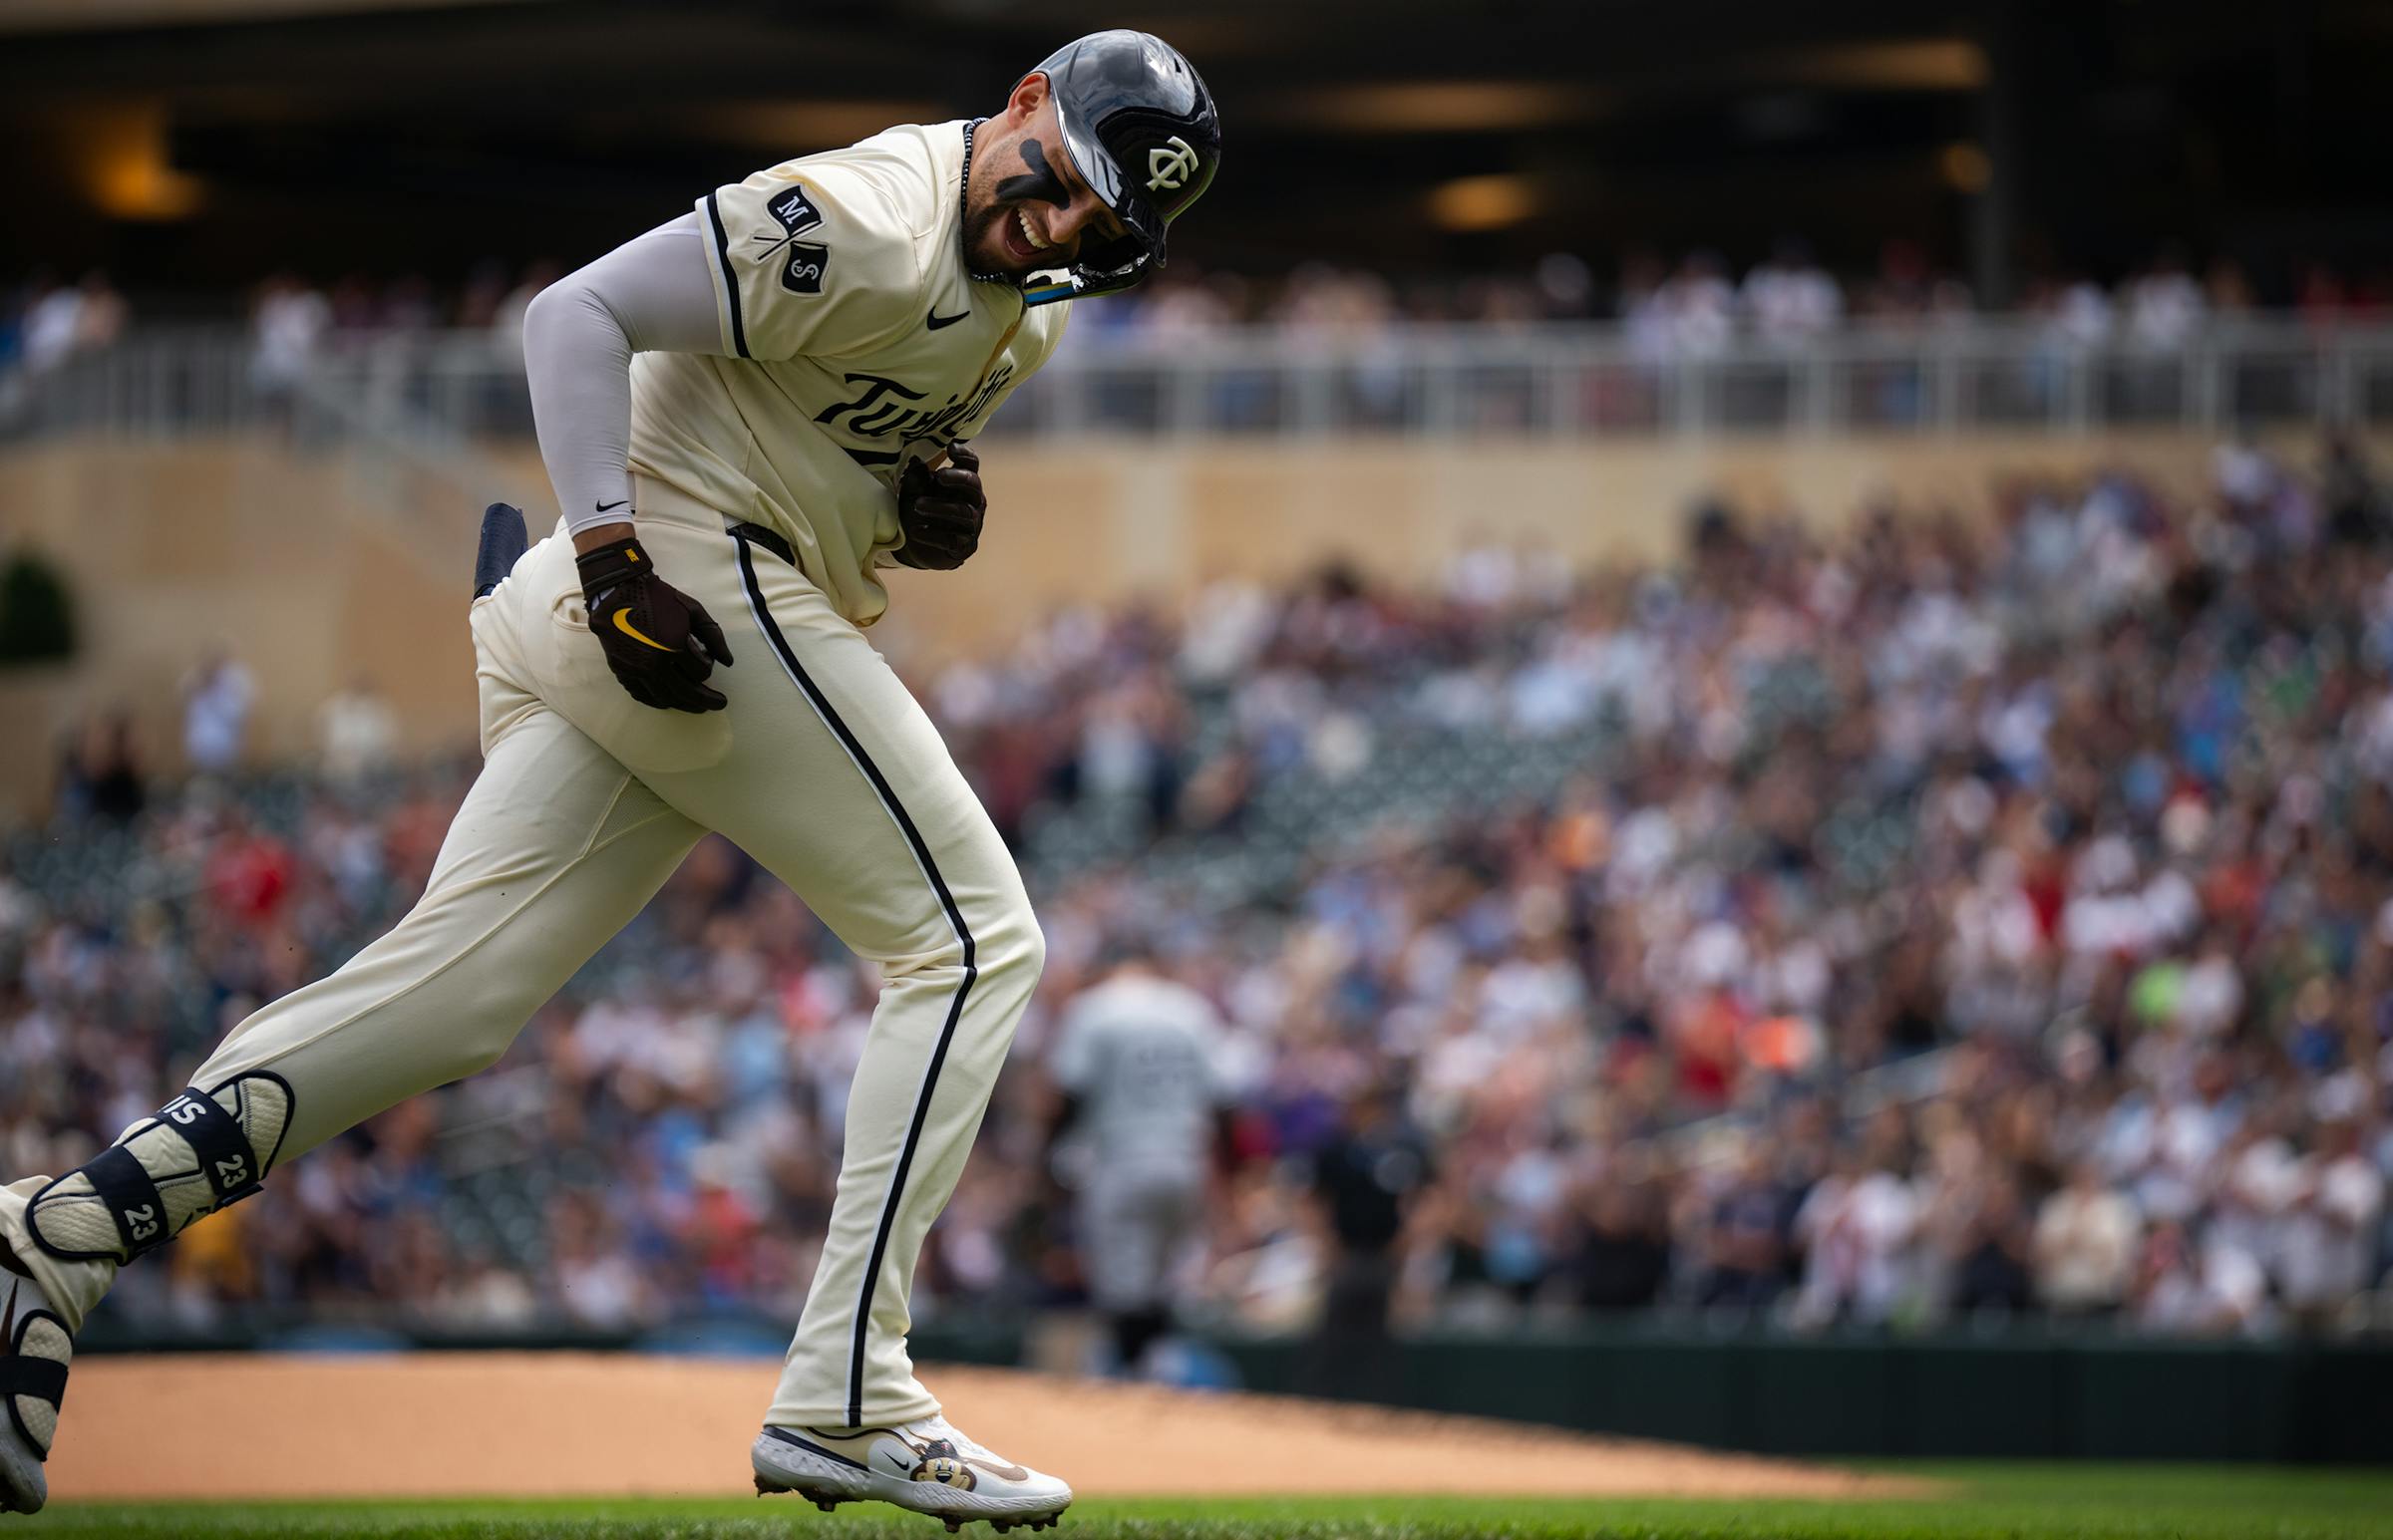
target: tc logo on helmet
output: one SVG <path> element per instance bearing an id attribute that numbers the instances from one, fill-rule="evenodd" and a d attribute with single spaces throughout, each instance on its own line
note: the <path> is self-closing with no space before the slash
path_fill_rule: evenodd
<path id="1" fill-rule="evenodd" d="M 1174 136 L 1163 146 L 1152 148 L 1149 153 L 1150 177 L 1146 185 L 1149 191 L 1177 190 L 1182 187 L 1190 176 L 1197 169 L 1197 156 L 1192 148 L 1180 137 Z"/>

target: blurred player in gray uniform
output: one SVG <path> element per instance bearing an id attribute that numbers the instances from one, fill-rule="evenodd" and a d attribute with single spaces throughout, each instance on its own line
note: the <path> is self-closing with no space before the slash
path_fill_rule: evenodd
<path id="1" fill-rule="evenodd" d="M 1049 1067 L 1061 1098 L 1049 1141 L 1051 1160 L 1057 1144 L 1075 1133 L 1086 1145 L 1077 1226 L 1091 1296 L 1108 1320 L 1120 1369 L 1136 1375 L 1150 1348 L 1170 1327 L 1174 1276 L 1203 1237 L 1210 1170 L 1228 1143 L 1229 1071 L 1225 1035 L 1216 1013 L 1202 996 L 1166 976 L 1144 945 L 1124 944 L 1108 977 L 1073 1001 L 1062 1021 Z"/>
<path id="2" fill-rule="evenodd" d="M 77 1170 L 0 1187 L 0 1511 L 39 1509 L 74 1337 L 124 1265 L 254 1190 L 277 1166 L 402 1099 L 494 1064 L 539 1005 L 644 906 L 705 832 L 721 831 L 782 880 L 884 981 L 850 1094 L 836 1201 L 807 1303 L 751 1460 L 759 1491 L 799 1491 L 822 1506 L 872 1497 L 959 1523 L 1047 1526 L 1072 1499 L 1064 1482 L 1000 1458 L 947 1423 L 906 1354 L 911 1280 L 924 1235 L 952 1192 L 1043 960 L 1043 941 L 1013 861 L 927 716 L 862 632 L 886 609 L 886 568 L 952 569 L 976 549 L 987 504 L 969 441 L 1059 342 L 1071 299 L 1128 288 L 1162 265 L 1168 224 L 1210 183 L 1220 143 L 1212 99 L 1186 60 L 1156 37 L 1120 30 L 1081 38 L 1020 79 L 995 117 L 892 130 L 755 172 L 550 287 L 526 311 L 525 360 L 541 451 L 565 518 L 473 605 L 484 764 L 412 912 L 332 975 L 276 1000 L 233 1029 L 182 1092 Z"/>

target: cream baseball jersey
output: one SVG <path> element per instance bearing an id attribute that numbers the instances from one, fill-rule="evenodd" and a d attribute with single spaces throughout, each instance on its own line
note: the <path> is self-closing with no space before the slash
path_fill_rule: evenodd
<path id="1" fill-rule="evenodd" d="M 846 149 L 790 160 L 705 195 L 696 208 L 713 267 L 724 356 L 645 351 L 633 361 L 630 466 L 635 475 L 738 521 L 764 522 L 790 536 L 802 569 L 851 623 L 871 625 L 888 601 L 874 570 L 901 540 L 894 490 L 902 463 L 976 435 L 1009 393 L 1050 357 L 1064 330 L 1068 302 L 1027 308 L 1013 280 L 976 280 L 964 259 L 962 223 L 972 125 L 961 122 L 893 128 Z"/>

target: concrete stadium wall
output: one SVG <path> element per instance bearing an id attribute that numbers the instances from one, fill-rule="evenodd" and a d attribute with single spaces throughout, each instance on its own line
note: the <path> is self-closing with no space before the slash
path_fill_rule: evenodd
<path id="1" fill-rule="evenodd" d="M 1678 547 L 1686 511 L 1701 497 L 1838 524 L 1877 498 L 1977 510 L 1999 477 L 2123 464 L 2190 491 L 2208 477 L 2210 440 L 2161 435 L 1620 441 L 1192 440 L 987 441 L 984 459 L 993 511 L 982 553 L 954 574 L 892 573 L 892 612 L 873 632 L 876 645 L 908 670 L 1003 644 L 1029 617 L 1058 605 L 1146 595 L 1170 605 L 1218 575 L 1284 578 L 1338 557 L 1390 580 L 1427 581 L 1460 549 L 1490 540 L 1523 545 L 1573 565 L 1668 558 Z M 78 604 L 85 649 L 70 667 L 0 673 L 0 710 L 15 727 L 0 763 L 0 806 L 26 815 L 46 803 L 60 735 L 91 712 L 130 708 L 156 770 L 179 772 L 178 681 L 208 647 L 227 646 L 257 674 L 260 694 L 250 752 L 261 761 L 289 761 L 313 748 L 317 707 L 343 681 L 368 676 L 394 701 L 408 749 L 471 745 L 474 697 L 463 607 L 480 505 L 503 497 L 535 509 L 535 531 L 554 516 L 537 454 L 528 444 L 500 447 L 471 476 L 352 449 L 311 454 L 265 438 L 153 443 L 45 442 L 0 451 L 0 550 L 29 543 L 63 567 Z M 2306 463 L 2315 446 L 2295 438 L 2285 448 Z"/>
<path id="2" fill-rule="evenodd" d="M 1874 499 L 1982 511 L 2000 476 L 2079 473 L 2094 465 L 2126 465 L 2188 492 L 2207 484 L 2214 442 L 2194 435 L 2160 434 L 2072 439 L 2030 435 L 1938 440 L 1907 436 L 1823 440 L 1727 439 L 1709 441 L 1179 440 L 983 443 L 983 473 L 992 507 L 980 553 L 955 573 L 891 573 L 892 605 L 874 640 L 900 664 L 975 653 L 1018 632 L 1025 617 L 1062 605 L 1142 595 L 1170 604 L 1222 575 L 1285 579 L 1340 557 L 1372 575 L 1407 583 L 1433 580 L 1459 550 L 1491 541 L 1527 547 L 1578 568 L 1607 562 L 1667 560 L 1679 551 L 1688 510 L 1710 496 L 1742 511 L 1790 511 L 1827 527 L 1845 523 Z M 515 457 L 516 485 L 545 491 L 536 454 Z M 2283 446 L 2305 465 L 2315 458 L 2315 443 L 2296 437 Z"/>
<path id="3" fill-rule="evenodd" d="M 300 456 L 268 441 L 131 445 L 49 444 L 16 447 L 0 456 L 0 552 L 29 546 L 61 569 L 75 605 L 80 652 L 68 666 L 0 671 L 0 720 L 10 724 L 0 763 L 0 803 L 24 816 L 48 805 L 61 744 L 77 724 L 95 715 L 129 710 L 152 771 L 180 774 L 180 683 L 202 655 L 220 646 L 252 670 L 259 690 L 249 749 L 258 761 L 286 761 L 309 754 L 316 742 L 315 715 L 323 700 L 351 679 L 370 676 L 394 704 L 411 748 L 471 741 L 474 664 L 463 621 L 477 511 L 430 506 L 403 520 L 414 477 L 402 468 L 353 456 Z M 417 541 L 433 535 L 458 553 L 449 571 L 436 574 Z"/>
<path id="4" fill-rule="evenodd" d="M 2094 1334 L 2073 1338 L 2027 1330 L 1921 1338 L 1807 1339 L 1652 1329 L 1633 1322 L 1563 1334 L 1431 1337 L 1399 1343 L 1365 1364 L 1326 1365 L 1309 1345 L 1279 1340 L 1221 1344 L 1247 1389 L 1305 1391 L 1437 1411 L 1516 1418 L 1563 1427 L 1783 1455 L 2135 1459 L 2393 1463 L 2393 1421 L 2383 1414 L 2393 1346 L 2165 1341 Z"/>

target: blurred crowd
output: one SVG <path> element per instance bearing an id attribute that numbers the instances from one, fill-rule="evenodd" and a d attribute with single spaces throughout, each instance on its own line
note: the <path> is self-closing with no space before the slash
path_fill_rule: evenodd
<path id="1" fill-rule="evenodd" d="M 1177 271 L 1119 301 L 1075 317 L 1092 328 L 1173 338 L 1243 324 L 1349 334 L 1406 322 L 1529 323 L 1589 320 L 1618 322 L 1636 353 L 1649 360 L 1711 357 L 1741 342 L 1792 348 L 1845 328 L 1912 330 L 1966 322 L 1988 308 L 1958 274 L 1938 268 L 1915 241 L 1889 240 L 1869 272 L 1837 274 L 1819 262 L 1806 242 L 1788 238 L 1741 272 L 1717 251 L 1695 249 L 1674 259 L 1633 248 L 1602 272 L 1574 253 L 1552 253 L 1527 272 L 1408 282 L 1311 263 L 1273 280 Z M 2393 273 L 2348 274 L 2325 262 L 2301 262 L 2284 283 L 2261 286 L 2231 257 L 2220 256 L 2197 272 L 2184 249 L 2171 244 L 2109 281 L 2076 270 L 2031 275 L 2014 309 L 2041 333 L 2075 346 L 2170 352 L 2260 312 L 2291 314 L 2319 327 L 2393 316 Z"/>
<path id="2" fill-rule="evenodd" d="M 1225 1126 L 1175 1286 L 1184 1321 L 1302 1330 L 1329 1300 L 1400 1324 L 1505 1322 L 1652 1309 L 1826 1331 L 2029 1318 L 2222 1337 L 2393 1329 L 2386 1198 L 2393 1134 L 2393 503 L 2349 445 L 2301 465 L 2227 443 L 2202 495 L 2173 497 L 2125 472 L 2003 486 L 1992 520 L 1880 505 L 1839 525 L 1699 510 L 1678 564 L 1569 574 L 1534 551 L 1469 549 L 1432 589 L 1393 590 L 1339 569 L 1278 590 L 1224 582 L 1178 613 L 1067 611 L 1030 628 L 1014 651 L 914 682 L 1031 872 L 1051 961 L 968 1170 L 926 1253 L 916 1310 L 926 1319 L 1076 1303 L 1087 1290 L 1070 1150 L 1051 1152 L 1057 1026 L 1128 935 L 1210 1006 Z M 122 1310 L 202 1325 L 251 1302 L 499 1327 L 554 1318 L 614 1330 L 722 1306 L 795 1316 L 832 1195 L 847 1087 L 877 983 L 778 884 L 712 840 L 485 1077 L 405 1105 L 311 1155 L 124 1280 Z M 0 887 L 0 1170 L 61 1171 L 155 1105 L 246 1010 L 334 966 L 418 892 L 471 767 L 400 766 L 369 753 L 249 785 L 213 776 L 97 796 L 70 772 L 57 819 L 16 837 Z M 1525 763 L 1573 745 L 1545 781 L 1450 784 L 1434 815 L 1386 794 L 1446 745 Z M 1289 808 L 1337 807 L 1295 860 L 1232 892 L 1181 883 L 1204 858 L 1289 840 Z M 1057 856 L 1064 833 L 1103 811 L 1136 825 L 1135 854 Z"/>
<path id="3" fill-rule="evenodd" d="M 1148 286 L 1080 311 L 1080 329 L 1109 337 L 1178 338 L 1244 326 L 1351 334 L 1403 323 L 1619 322 L 1640 354 L 1652 359 L 1711 356 L 1742 340 L 1792 347 L 1843 327 L 1915 328 L 1964 320 L 1986 309 L 1962 277 L 1936 266 L 1920 243 L 1890 239 L 1868 269 L 1833 273 L 1801 239 L 1785 239 L 1744 268 L 1704 248 L 1669 257 L 1638 247 L 1607 261 L 1557 251 L 1524 271 L 1398 277 L 1316 261 L 1268 277 L 1203 271 L 1185 261 Z M 2291 314 L 2320 326 L 2393 317 L 2393 271 L 2305 259 L 2262 281 L 2224 254 L 2197 267 L 2182 246 L 2170 245 L 2107 279 L 2083 271 L 2051 270 L 2031 274 L 2014 308 L 2042 330 L 2071 344 L 2167 351 L 2256 312 Z M 524 307 L 564 269 L 544 258 L 517 269 L 487 259 L 451 285 L 415 273 L 385 278 L 352 273 L 326 285 L 287 271 L 268 276 L 247 295 L 253 374 L 260 390 L 289 386 L 320 351 L 379 337 L 441 331 L 489 334 L 503 354 L 517 352 Z M 107 345 L 123 333 L 132 312 L 105 273 L 92 272 L 71 283 L 40 274 L 0 293 L 0 376 L 39 377 L 78 351 Z"/>
<path id="4" fill-rule="evenodd" d="M 131 306 L 104 272 L 94 270 L 69 286 L 44 273 L 0 291 L 0 418 L 13 415 L 40 381 L 76 354 L 107 349 L 122 338 L 132 318 Z"/>
<path id="5" fill-rule="evenodd" d="M 2033 274 L 1997 308 L 1911 241 L 1889 241 L 1866 271 L 1833 272 L 1792 239 L 1740 270 L 1716 253 L 1629 251 L 1611 261 L 1557 251 L 1524 270 L 1408 277 L 1314 261 L 1268 276 L 1205 271 L 1185 260 L 1148 285 L 1079 310 L 1056 369 L 1021 392 L 1005 431 L 1468 431 L 1791 430 L 1809 426 L 1909 429 L 1962 422 L 2083 427 L 2170 422 L 2330 422 L 2375 412 L 2382 397 L 2367 357 L 2305 344 L 2393 318 L 2393 271 L 2307 261 L 2256 278 L 2228 256 L 2196 265 L 2176 246 L 2103 278 L 2063 269 Z M 97 273 L 72 286 L 38 281 L 0 299 L 0 434 L 113 424 L 278 423 L 303 443 L 359 428 L 519 439 L 533 427 L 521 375 L 520 328 L 526 305 L 561 269 L 545 260 L 515 270 L 485 261 L 460 284 L 349 275 L 328 286 L 282 272 L 250 293 L 245 336 L 228 327 L 221 297 L 126 301 Z M 158 352 L 70 361 L 123 337 L 138 307 L 137 339 L 194 320 L 198 331 Z M 1407 328 L 1472 325 L 1480 358 L 1451 357 Z M 1536 359 L 1530 341 L 1574 339 L 1568 358 Z M 1290 370 L 1318 354 L 1328 368 Z"/>

